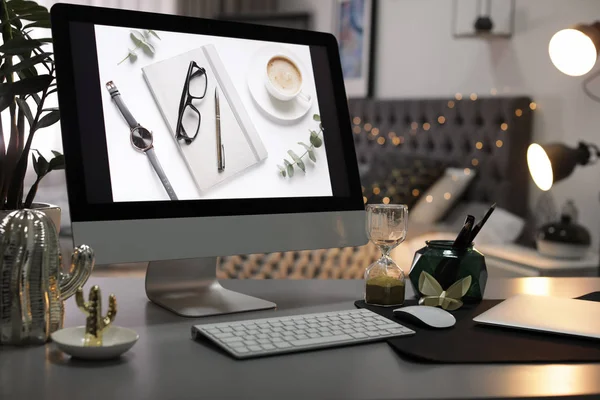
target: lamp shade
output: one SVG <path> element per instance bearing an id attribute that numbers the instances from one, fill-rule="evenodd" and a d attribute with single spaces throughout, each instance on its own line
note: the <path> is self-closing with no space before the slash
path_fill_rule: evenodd
<path id="1" fill-rule="evenodd" d="M 580 76 L 589 72 L 594 66 L 598 57 L 600 46 L 600 21 L 590 25 L 579 24 L 571 28 L 561 30 L 554 34 L 549 43 L 548 49 L 550 58 L 555 67 L 565 74 L 572 76 Z"/>
<path id="2" fill-rule="evenodd" d="M 546 191 L 550 189 L 554 183 L 566 178 L 571 174 L 577 165 L 586 165 L 590 159 L 590 152 L 587 145 L 581 142 L 577 148 L 572 148 L 560 143 L 556 143 L 541 145 L 534 143 L 529 146 L 527 153 L 527 160 L 530 173 L 535 183 L 541 190 Z"/>

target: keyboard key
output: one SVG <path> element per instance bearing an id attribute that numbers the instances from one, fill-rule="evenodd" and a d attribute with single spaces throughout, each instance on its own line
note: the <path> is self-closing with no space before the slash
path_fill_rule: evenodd
<path id="1" fill-rule="evenodd" d="M 247 331 L 248 333 L 248 334 L 252 335 L 259 334 L 258 330 L 254 329 L 251 329 Z"/>
<path id="2" fill-rule="evenodd" d="M 259 339 L 257 340 L 259 344 L 270 344 L 271 342 L 271 340 L 267 339 Z"/>
<path id="3" fill-rule="evenodd" d="M 260 347 L 262 347 L 262 349 L 267 350 L 272 350 L 276 349 L 276 347 L 270 344 L 264 344 Z"/>
<path id="4" fill-rule="evenodd" d="M 317 333 L 311 333 L 307 336 L 310 338 L 316 338 L 321 337 L 321 335 Z M 301 340 L 306 338 L 303 337 L 298 337 L 298 339 L 300 339 Z"/>
<path id="5" fill-rule="evenodd" d="M 378 331 L 369 331 L 365 333 L 370 337 L 375 337 L 380 336 Z"/>
<path id="6" fill-rule="evenodd" d="M 343 335 L 343 332 L 340 330 L 336 330 L 338 329 L 334 330 L 331 331 L 332 335 L 336 336 Z"/>
<path id="7" fill-rule="evenodd" d="M 309 338 L 309 335 L 305 335 L 304 334 L 300 335 L 297 335 L 296 337 L 298 340 L 307 339 Z"/>
<path id="8" fill-rule="evenodd" d="M 254 345 L 258 345 L 258 342 L 254 340 L 248 340 L 244 341 L 244 343 L 246 346 Z"/>
<path id="9" fill-rule="evenodd" d="M 232 332 L 233 330 L 233 329 L 229 327 L 224 327 L 226 328 L 222 328 L 221 331 L 224 332 Z"/>
<path id="10" fill-rule="evenodd" d="M 258 334 L 257 337 L 257 338 L 262 339 L 264 339 L 268 337 L 269 336 L 265 333 L 260 333 L 262 334 Z"/>
<path id="11" fill-rule="evenodd" d="M 275 327 L 282 327 L 282 323 L 278 322 L 275 322 L 270 324 L 272 325 L 270 326 Z"/>
<path id="12" fill-rule="evenodd" d="M 231 337 L 229 338 L 225 338 L 220 340 L 225 343 L 229 343 L 241 341 L 244 339 L 240 337 Z"/>
<path id="13" fill-rule="evenodd" d="M 323 336 L 324 337 L 332 336 L 334 335 L 330 332 L 332 331 L 325 331 L 320 333 L 322 337 Z"/>
<path id="14" fill-rule="evenodd" d="M 285 340 L 281 337 L 275 337 L 270 340 L 274 343 L 278 342 L 282 342 Z"/>
<path id="15" fill-rule="evenodd" d="M 240 353 L 248 353 L 249 351 L 249 349 L 245 347 L 238 347 L 234 349 L 235 352 Z"/>
<path id="16" fill-rule="evenodd" d="M 251 351 L 262 351 L 262 347 L 260 346 L 256 346 L 252 345 L 254 346 L 248 346 L 248 349 Z"/>
<path id="17" fill-rule="evenodd" d="M 273 344 L 278 348 L 282 349 L 285 348 L 289 348 L 293 346 L 289 343 L 285 342 L 277 342 Z"/>
<path id="18" fill-rule="evenodd" d="M 307 339 L 301 340 L 297 340 L 290 343 L 294 346 L 306 346 L 320 344 L 328 343 L 337 342 L 348 340 L 352 340 L 352 337 L 349 335 L 338 335 L 336 336 L 324 337 Z"/>
<path id="19" fill-rule="evenodd" d="M 358 339 L 367 338 L 368 336 L 366 334 L 362 333 L 354 333 L 349 335 L 353 337 L 353 338 Z"/>
<path id="20" fill-rule="evenodd" d="M 233 337 L 235 336 L 231 333 L 217 333 L 219 334 L 214 334 L 215 337 L 219 339 L 230 338 L 228 337 Z"/>
<path id="21" fill-rule="evenodd" d="M 394 329 L 398 327 L 398 324 L 394 323 L 387 323 L 389 324 L 381 325 L 377 325 L 377 328 L 380 329 Z"/>
<path id="22" fill-rule="evenodd" d="M 245 347 L 242 341 L 238 341 L 234 342 L 228 343 L 229 346 L 233 348 L 240 347 Z"/>

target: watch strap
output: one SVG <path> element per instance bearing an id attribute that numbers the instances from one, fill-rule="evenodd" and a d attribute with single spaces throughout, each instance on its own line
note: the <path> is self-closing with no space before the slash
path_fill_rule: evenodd
<path id="1" fill-rule="evenodd" d="M 111 96 L 130 128 L 137 127 L 139 124 L 128 109 L 123 100 L 121 95 L 116 86 L 111 80 L 106 85 L 106 86 Z"/>
<path id="2" fill-rule="evenodd" d="M 168 194 L 171 200 L 178 200 L 178 199 L 170 183 L 159 162 L 153 147 L 144 152 L 148 157 L 152 165 L 160 180 Z"/>

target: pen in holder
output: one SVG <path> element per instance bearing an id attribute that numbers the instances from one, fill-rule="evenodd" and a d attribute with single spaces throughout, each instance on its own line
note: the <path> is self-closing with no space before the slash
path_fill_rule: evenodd
<path id="1" fill-rule="evenodd" d="M 496 207 L 494 203 L 484 217 L 475 226 L 475 219 L 472 215 L 468 215 L 462 228 L 455 240 L 434 240 L 426 242 L 426 246 L 416 252 L 409 274 L 409 279 L 416 294 L 422 298 L 428 297 L 426 304 L 441 305 L 444 309 L 457 309 L 463 304 L 476 303 L 482 300 L 488 276 L 484 255 L 474 248 L 474 240 Z"/>

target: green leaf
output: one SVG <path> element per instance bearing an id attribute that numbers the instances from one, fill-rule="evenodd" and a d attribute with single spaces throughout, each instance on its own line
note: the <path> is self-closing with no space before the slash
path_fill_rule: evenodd
<path id="1" fill-rule="evenodd" d="M 316 148 L 317 148 L 321 147 L 323 143 L 322 140 L 317 133 L 318 132 L 312 131 L 311 130 L 310 140 L 311 144 Z"/>
<path id="2" fill-rule="evenodd" d="M 315 114 L 313 116 L 313 120 L 317 121 L 321 121 L 320 116 L 321 115 Z"/>
<path id="3" fill-rule="evenodd" d="M 7 6 L 14 11 L 18 13 L 31 12 L 41 12 L 43 11 L 48 12 L 48 10 L 34 1 L 18 0 L 12 0 L 7 2 Z"/>
<path id="4" fill-rule="evenodd" d="M 298 142 L 299 145 L 303 146 L 306 150 L 308 154 L 310 159 L 314 162 L 316 162 L 316 159 L 314 151 L 312 147 L 302 142 Z"/>
<path id="5" fill-rule="evenodd" d="M 43 176 L 48 173 L 49 164 L 48 162 L 39 151 L 34 149 L 34 153 L 35 151 L 38 155 L 37 160 L 33 154 L 32 154 L 34 170 L 38 176 Z"/>
<path id="6" fill-rule="evenodd" d="M 285 168 L 279 165 L 276 166 L 279 168 L 280 175 L 284 177 L 286 176 L 286 172 Z"/>
<path id="7" fill-rule="evenodd" d="M 146 30 L 147 33 L 154 36 L 158 39 L 161 40 L 161 39 L 157 33 L 153 30 Z"/>
<path id="8" fill-rule="evenodd" d="M 298 167 L 304 172 L 306 171 L 304 162 L 301 159 L 296 153 L 291 150 L 288 150 L 288 153 L 295 162 Z"/>
<path id="9" fill-rule="evenodd" d="M 24 54 L 42 45 L 41 41 L 33 39 L 27 39 L 23 37 L 16 37 L 4 43 L 0 48 L 0 53 L 12 55 Z"/>
<path id="10" fill-rule="evenodd" d="M 47 127 L 52 125 L 60 120 L 60 112 L 58 111 L 51 111 L 39 120 L 38 125 L 37 123 L 36 129 Z"/>
<path id="11" fill-rule="evenodd" d="M 24 95 L 41 92 L 48 87 L 52 80 L 52 77 L 49 75 L 41 75 L 33 77 L 26 79 L 22 79 L 16 82 L 12 83 L 6 83 L 0 84 L 0 96 L 9 95 L 13 96 L 18 95 Z"/>
<path id="12" fill-rule="evenodd" d="M 65 162 L 64 155 L 60 154 L 56 155 L 56 151 L 52 153 L 55 154 L 55 157 L 51 159 L 49 163 L 48 172 L 56 170 L 63 170 L 65 167 Z"/>
<path id="13" fill-rule="evenodd" d="M 51 28 L 51 24 L 50 20 L 42 20 L 44 21 L 39 21 L 33 22 L 29 24 L 25 25 L 23 29 L 34 28 Z"/>
<path id="14" fill-rule="evenodd" d="M 6 74 L 19 71 L 25 69 L 27 69 L 39 63 L 40 63 L 49 58 L 52 53 L 42 53 L 33 57 L 24 59 L 23 61 L 16 64 L 10 67 L 3 67 L 2 70 L 3 73 Z"/>
<path id="15" fill-rule="evenodd" d="M 12 102 L 13 97 L 8 95 L 4 96 L 1 96 L 0 99 L 0 112 L 4 111 L 5 109 L 9 107 Z"/>
<path id="16" fill-rule="evenodd" d="M 25 99 L 16 96 L 16 100 L 18 104 L 20 109 L 24 111 L 23 112 L 29 124 L 31 127 L 34 121 L 34 118 L 30 109 L 30 108 Z"/>
<path id="17" fill-rule="evenodd" d="M 146 42 L 145 41 L 143 34 L 138 31 L 134 30 L 131 30 L 130 35 L 131 40 L 137 45 L 135 46 L 143 46 L 141 45 Z"/>
<path id="18" fill-rule="evenodd" d="M 146 53 L 150 55 L 154 55 L 155 51 L 155 49 L 153 45 L 147 42 L 143 42 L 142 41 L 141 46 Z"/>
<path id="19" fill-rule="evenodd" d="M 294 169 L 293 166 L 288 160 L 284 159 L 284 163 L 287 170 L 288 174 L 289 177 L 293 177 L 294 173 Z"/>
<path id="20" fill-rule="evenodd" d="M 46 21 L 50 22 L 50 15 L 47 11 L 37 10 L 33 10 L 33 11 L 20 14 L 19 15 L 20 19 L 28 21 L 39 22 Z"/>

